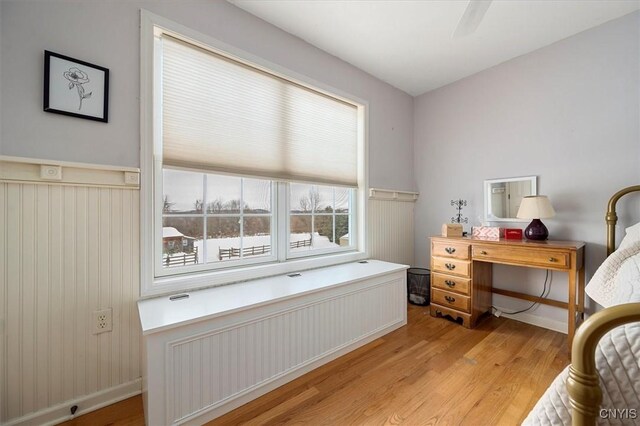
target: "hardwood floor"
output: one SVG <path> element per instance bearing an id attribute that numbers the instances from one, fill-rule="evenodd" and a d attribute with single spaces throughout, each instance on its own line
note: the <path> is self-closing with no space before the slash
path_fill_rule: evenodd
<path id="1" fill-rule="evenodd" d="M 473 331 L 447 321 L 430 317 L 428 308 L 410 305 L 408 325 L 295 380 L 213 421 L 209 425 L 311 424 L 316 425 L 358 424 L 375 425 L 429 425 L 444 424 L 487 425 L 515 425 L 520 423 L 552 380 L 569 363 L 565 335 L 503 318 L 487 318 Z M 69 425 L 143 425 L 142 403 L 139 396 L 63 423 Z"/>

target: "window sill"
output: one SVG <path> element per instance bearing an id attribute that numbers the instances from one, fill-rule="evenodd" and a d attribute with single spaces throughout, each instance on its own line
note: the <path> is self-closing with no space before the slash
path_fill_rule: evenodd
<path id="1" fill-rule="evenodd" d="M 138 305 L 142 327 L 143 336 L 245 310 L 252 309 L 268 304 L 323 291 L 355 282 L 406 270 L 409 266 L 373 260 L 365 264 L 351 263 L 303 272 L 300 277 L 291 278 L 281 275 L 242 283 L 236 285 L 205 289 L 189 293 L 189 298 L 172 301 L 167 296 L 138 301 Z"/>
<path id="2" fill-rule="evenodd" d="M 219 286 L 278 275 L 341 264 L 366 259 L 367 255 L 363 252 L 353 251 L 351 252 L 320 256 L 299 258 L 280 263 L 272 263 L 201 273 L 194 273 L 157 278 L 151 283 L 143 283 L 142 298 L 152 297 L 174 293 Z"/>

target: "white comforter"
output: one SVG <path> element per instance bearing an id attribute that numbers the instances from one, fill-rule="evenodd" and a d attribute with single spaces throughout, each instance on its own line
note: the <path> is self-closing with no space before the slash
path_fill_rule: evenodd
<path id="1" fill-rule="evenodd" d="M 603 393 L 602 409 L 598 424 L 607 425 L 640 425 L 640 323 L 631 323 L 617 328 L 605 335 L 599 344 L 596 353 L 596 364 Z M 640 241 L 612 253 L 600 267 L 586 288 L 588 295 L 604 307 L 625 303 L 640 302 Z M 568 367 L 559 374 L 524 421 L 523 425 L 570 425 L 571 421 L 568 394 L 566 388 Z"/>

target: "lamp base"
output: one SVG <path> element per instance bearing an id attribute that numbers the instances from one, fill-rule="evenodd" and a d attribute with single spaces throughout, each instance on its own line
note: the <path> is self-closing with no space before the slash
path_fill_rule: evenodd
<path id="1" fill-rule="evenodd" d="M 530 240 L 542 241 L 547 239 L 549 234 L 548 230 L 544 224 L 538 219 L 533 219 L 531 223 L 527 227 L 524 233 L 526 238 Z"/>

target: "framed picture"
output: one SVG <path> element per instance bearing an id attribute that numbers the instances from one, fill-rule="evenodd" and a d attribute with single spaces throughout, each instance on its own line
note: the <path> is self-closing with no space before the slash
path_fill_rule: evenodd
<path id="1" fill-rule="evenodd" d="M 109 69 L 48 51 L 45 51 L 44 72 L 44 111 L 104 122 L 108 122 L 108 103 Z"/>

